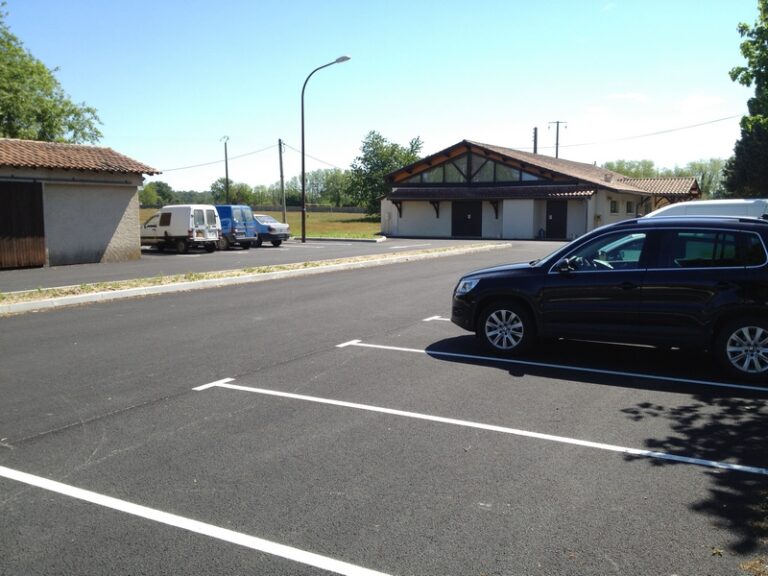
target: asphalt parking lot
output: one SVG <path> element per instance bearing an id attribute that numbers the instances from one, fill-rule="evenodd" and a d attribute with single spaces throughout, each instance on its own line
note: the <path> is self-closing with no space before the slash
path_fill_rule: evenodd
<path id="1" fill-rule="evenodd" d="M 255 267 L 383 254 L 392 254 L 412 251 L 493 244 L 493 241 L 454 240 L 448 239 L 388 239 L 382 242 L 310 239 L 303 244 L 299 239 L 293 238 L 278 247 L 267 245 L 246 250 L 236 247 L 226 251 L 218 251 L 209 254 L 202 250 L 191 251 L 186 254 L 178 254 L 172 251 L 160 252 L 153 248 L 143 247 L 140 260 L 114 263 L 100 263 L 12 270 L 0 270 L 0 293 L 43 288 L 67 286 L 170 275 L 250 268 Z M 520 242 L 521 250 L 547 253 L 562 243 L 554 242 Z M 508 242 L 499 241 L 495 243 L 508 245 Z"/>
<path id="2" fill-rule="evenodd" d="M 358 575 L 747 574 L 740 566 L 768 553 L 763 502 L 768 489 L 768 385 L 744 387 L 723 378 L 705 354 L 578 342 L 546 342 L 528 357 L 514 362 L 487 356 L 467 333 L 448 322 L 451 288 L 462 271 L 514 259 L 516 248 L 266 283 L 90 305 L 0 319 L 0 376 L 5 400 L 0 407 L 0 574 L 354 574 Z"/>

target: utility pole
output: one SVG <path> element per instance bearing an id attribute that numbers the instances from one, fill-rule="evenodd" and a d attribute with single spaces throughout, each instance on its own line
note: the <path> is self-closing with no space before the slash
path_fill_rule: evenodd
<path id="1" fill-rule="evenodd" d="M 229 188 L 228 165 L 228 161 L 227 144 L 229 137 L 224 135 L 221 140 L 224 142 L 225 166 L 225 192 L 226 204 L 229 204 Z"/>
<path id="2" fill-rule="evenodd" d="M 538 127 L 534 127 L 533 132 L 533 153 L 536 154 L 538 153 Z"/>
<path id="3" fill-rule="evenodd" d="M 556 125 L 556 158 L 559 158 L 559 138 L 560 124 L 564 124 L 567 128 L 567 122 L 563 121 L 552 121 L 554 122 L 549 122 L 549 125 L 554 124 Z"/>
<path id="4" fill-rule="evenodd" d="M 283 143 L 281 139 L 278 140 L 279 150 L 280 181 L 281 194 L 282 198 L 282 213 L 283 223 L 287 223 L 286 207 L 285 188 L 284 183 L 283 160 Z"/>

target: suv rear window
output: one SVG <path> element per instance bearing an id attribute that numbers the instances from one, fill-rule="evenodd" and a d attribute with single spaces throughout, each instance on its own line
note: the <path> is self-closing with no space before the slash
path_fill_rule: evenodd
<path id="1" fill-rule="evenodd" d="M 702 268 L 756 266 L 765 263 L 766 257 L 763 244 L 758 235 L 751 233 L 724 231 L 694 230 L 665 231 L 662 237 L 658 268 Z"/>

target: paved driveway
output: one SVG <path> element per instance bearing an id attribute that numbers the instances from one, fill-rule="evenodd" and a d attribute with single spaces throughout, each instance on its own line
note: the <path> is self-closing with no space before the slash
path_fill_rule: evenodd
<path id="1" fill-rule="evenodd" d="M 313 261 L 429 249 L 488 244 L 488 241 L 447 240 L 441 239 L 389 239 L 383 242 L 369 242 L 318 240 L 309 240 L 305 243 L 292 239 L 278 247 L 266 246 L 244 250 L 237 248 L 227 251 L 219 251 L 209 254 L 202 251 L 180 255 L 172 252 L 159 252 L 153 249 L 143 249 L 141 260 L 117 263 L 102 263 L 55 267 L 0 271 L 0 292 L 6 292 L 119 280 L 181 274 L 246 268 L 309 261 Z M 510 257 L 519 250 L 532 250 L 546 253 L 561 244 L 556 242 L 514 242 L 515 247 Z"/>
<path id="2" fill-rule="evenodd" d="M 448 323 L 451 290 L 461 272 L 511 260 L 503 250 L 271 282 L 120 301 L 0 318 L 0 574 L 253 574 L 319 576 L 324 574 L 449 576 L 512 575 L 743 575 L 740 565 L 767 553 L 764 500 L 768 487 L 768 389 L 743 389 L 722 378 L 707 355 L 582 343 L 549 342 L 520 362 L 488 357 L 469 334 Z"/>

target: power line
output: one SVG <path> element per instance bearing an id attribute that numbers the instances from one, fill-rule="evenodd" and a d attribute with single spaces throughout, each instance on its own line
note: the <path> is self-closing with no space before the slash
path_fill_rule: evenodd
<path id="1" fill-rule="evenodd" d="M 734 115 L 726 117 L 690 125 L 668 129 L 650 133 L 624 137 L 601 141 L 586 143 L 564 145 L 561 147 L 574 147 L 594 145 L 622 141 L 644 138 L 654 136 L 686 130 L 703 126 L 729 120 L 741 117 L 741 115 Z"/>
<path id="2" fill-rule="evenodd" d="M 218 164 L 224 162 L 224 160 L 217 160 L 213 161 L 199 164 L 187 166 L 160 170 L 163 172 L 167 172 L 183 170 L 196 168 Z M 275 144 L 262 149 L 257 150 L 234 156 L 230 156 L 229 159 L 233 160 L 261 153 L 272 149 L 277 147 L 277 144 Z"/>
<path id="3" fill-rule="evenodd" d="M 331 163 L 312 156 L 306 153 L 305 156 L 323 164 L 340 170 L 344 170 L 344 169 Z M 301 150 L 295 148 L 284 142 L 283 141 L 283 145 L 295 152 L 301 153 Z"/>

